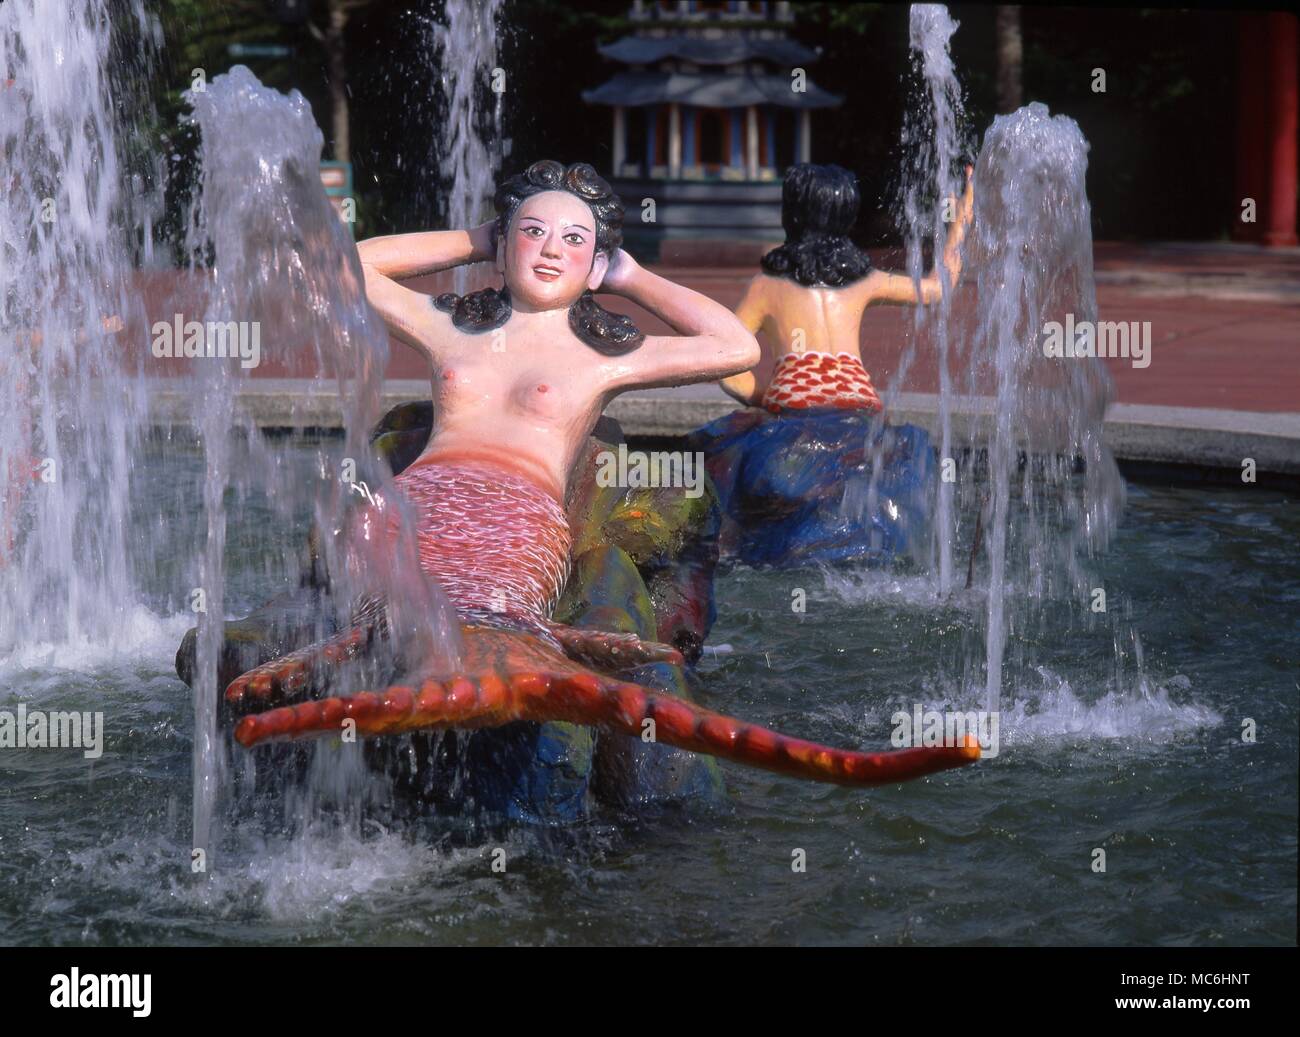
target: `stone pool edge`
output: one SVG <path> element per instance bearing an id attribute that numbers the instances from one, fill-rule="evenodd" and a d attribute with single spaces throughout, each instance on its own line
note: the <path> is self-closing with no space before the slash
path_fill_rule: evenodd
<path id="1" fill-rule="evenodd" d="M 1245 458 L 1253 458 L 1259 472 L 1300 476 L 1300 413 L 1277 413 L 1115 403 L 1108 409 L 1105 426 L 1107 442 L 1119 461 L 1221 468 L 1240 468 Z M 605 412 L 620 422 L 627 435 L 639 437 L 676 437 L 730 412 L 737 405 L 713 385 L 632 392 L 615 400 Z M 238 406 L 261 430 L 338 430 L 342 424 L 337 392 L 304 392 L 301 383 L 292 379 L 259 379 L 238 395 Z M 150 387 L 150 422 L 158 426 L 188 425 L 191 397 L 187 391 L 167 385 Z M 938 436 L 938 399 L 934 394 L 902 393 L 895 397 L 889 410 L 895 422 L 917 424 Z M 969 446 L 977 421 L 991 411 L 992 398 L 976 397 L 965 400 L 953 412 L 953 435 L 956 443 Z M 383 396 L 383 410 L 401 403 L 428 398 L 428 382 L 416 379 L 387 381 Z"/>

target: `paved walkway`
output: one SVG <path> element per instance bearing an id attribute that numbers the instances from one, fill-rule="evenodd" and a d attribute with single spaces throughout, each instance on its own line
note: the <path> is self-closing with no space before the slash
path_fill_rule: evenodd
<path id="1" fill-rule="evenodd" d="M 1118 457 L 1129 459 L 1234 466 L 1245 456 L 1256 456 L 1261 469 L 1300 474 L 1300 249 L 1264 249 L 1254 246 L 1209 243 L 1129 244 L 1100 242 L 1095 247 L 1098 308 L 1102 320 L 1151 322 L 1151 365 L 1141 369 L 1122 359 L 1105 361 L 1115 381 L 1116 401 L 1108 415 L 1108 435 Z M 899 392 L 896 417 L 929 425 L 935 419 L 938 378 L 932 350 L 919 347 L 902 384 L 896 379 L 914 315 L 910 307 L 879 306 L 867 312 L 862 333 L 863 355 L 877 385 Z M 684 432 L 726 412 L 733 404 L 714 384 L 628 394 L 610 408 L 630 434 L 666 435 Z M 247 400 L 262 425 L 337 425 L 337 408 L 330 397 L 305 402 L 288 366 L 271 363 L 259 368 Z M 754 271 L 753 265 L 720 267 L 669 265 L 659 271 L 733 307 Z M 388 373 L 390 402 L 426 395 L 423 362 L 410 350 L 394 342 Z M 961 288 L 953 306 L 956 325 L 974 316 L 971 286 Z M 155 393 L 160 418 L 185 405 L 161 388 Z M 644 330 L 669 330 L 634 305 L 616 307 L 635 314 Z M 873 257 L 881 268 L 900 268 L 902 256 L 883 252 Z M 973 412 L 987 405 L 977 398 L 993 389 L 987 382 L 974 385 Z"/>
<path id="2" fill-rule="evenodd" d="M 1127 360 L 1107 360 L 1119 403 L 1300 414 L 1300 249 L 1270 249 L 1234 244 L 1147 244 L 1098 243 L 1095 248 L 1099 320 L 1151 322 L 1151 364 L 1137 369 Z M 931 352 L 919 351 L 902 386 L 894 383 L 913 319 L 910 307 L 879 306 L 868 310 L 863 323 L 861 350 L 876 384 L 909 392 L 933 393 L 938 391 L 938 371 Z M 740 269 L 660 268 L 663 273 L 734 307 L 753 271 Z M 954 303 L 956 321 L 969 316 L 973 290 L 965 284 Z M 872 257 L 884 268 L 901 267 L 902 256 L 885 252 Z"/>

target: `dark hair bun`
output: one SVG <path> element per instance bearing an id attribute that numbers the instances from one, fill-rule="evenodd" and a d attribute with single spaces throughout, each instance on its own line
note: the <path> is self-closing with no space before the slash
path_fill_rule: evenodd
<path id="1" fill-rule="evenodd" d="M 860 198 L 855 178 L 851 172 L 839 166 L 802 163 L 791 167 L 786 173 L 782 195 L 782 224 L 787 236 L 786 243 L 764 256 L 761 264 L 763 270 L 772 275 L 789 277 L 806 286 L 843 286 L 864 278 L 871 270 L 870 258 L 848 238 L 858 214 Z"/>

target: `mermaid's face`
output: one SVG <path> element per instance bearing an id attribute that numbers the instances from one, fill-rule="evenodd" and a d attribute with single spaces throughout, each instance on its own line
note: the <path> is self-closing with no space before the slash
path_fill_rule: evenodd
<path id="1" fill-rule="evenodd" d="M 497 263 L 515 308 L 538 310 L 567 308 L 573 305 L 585 290 L 598 288 L 608 266 L 608 255 L 596 252 L 595 219 L 590 207 L 579 198 L 565 191 L 546 191 L 525 199 L 516 212 L 504 239 L 498 243 Z"/>

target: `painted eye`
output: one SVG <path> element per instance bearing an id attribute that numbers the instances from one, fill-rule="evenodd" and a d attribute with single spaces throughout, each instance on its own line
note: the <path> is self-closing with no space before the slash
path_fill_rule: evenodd
<path id="1" fill-rule="evenodd" d="M 523 228 L 525 234 L 535 237 L 541 236 L 543 232 L 541 228 L 536 226 L 532 226 Z"/>
<path id="2" fill-rule="evenodd" d="M 584 239 L 579 234 L 571 234 L 566 236 L 565 240 L 570 244 L 574 246 L 580 246 L 584 243 Z"/>

